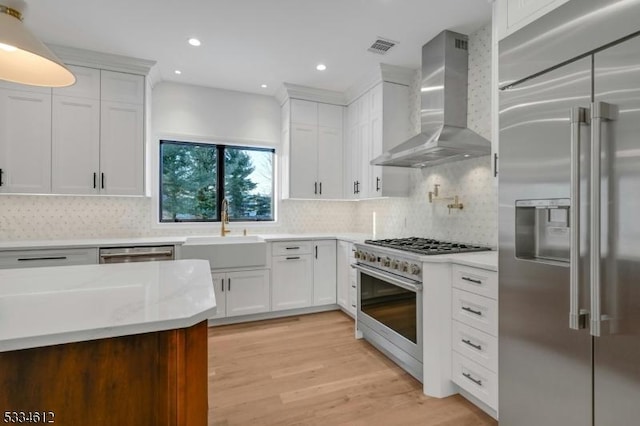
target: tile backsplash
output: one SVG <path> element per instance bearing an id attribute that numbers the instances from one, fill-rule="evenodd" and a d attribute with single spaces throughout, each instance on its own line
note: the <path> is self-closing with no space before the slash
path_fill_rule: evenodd
<path id="1" fill-rule="evenodd" d="M 256 226 L 250 228 L 251 233 L 354 232 L 372 233 L 374 229 L 374 212 L 376 237 L 406 236 L 415 235 L 492 245 L 497 245 L 497 195 L 491 172 L 490 157 L 481 157 L 412 171 L 410 197 L 354 202 L 336 202 L 283 200 L 280 205 L 278 225 Z M 0 240 L 66 239 L 83 238 L 118 238 L 148 236 L 214 234 L 220 228 L 214 223 L 211 230 L 201 228 L 193 229 L 160 228 L 153 225 L 151 199 L 138 197 L 3 195 L 0 199 Z M 490 139 L 490 92 L 491 28 L 489 24 L 470 36 L 468 120 L 469 127 Z M 458 195 L 464 206 L 464 210 L 448 213 L 445 202 L 429 204 L 427 194 L 439 182 L 442 196 Z M 412 123 L 417 134 L 419 130 L 419 94 L 420 76 L 416 75 L 412 89 Z M 239 233 L 243 226 L 237 226 Z"/>

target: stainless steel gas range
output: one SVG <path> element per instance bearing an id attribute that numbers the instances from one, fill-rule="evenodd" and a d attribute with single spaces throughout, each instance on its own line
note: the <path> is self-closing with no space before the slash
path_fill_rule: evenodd
<path id="1" fill-rule="evenodd" d="M 423 293 L 423 256 L 472 252 L 490 250 L 489 248 L 467 244 L 444 242 L 431 239 L 412 237 L 412 238 L 377 240 L 366 240 L 364 244 L 355 244 L 355 253 L 356 263 L 352 266 L 358 270 L 357 299 L 357 330 L 367 340 L 418 380 L 423 382 Z"/>

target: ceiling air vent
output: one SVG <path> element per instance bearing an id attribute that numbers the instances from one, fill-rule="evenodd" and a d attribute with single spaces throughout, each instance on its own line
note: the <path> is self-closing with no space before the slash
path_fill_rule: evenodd
<path id="1" fill-rule="evenodd" d="M 397 44 L 397 42 L 379 37 L 368 49 L 368 51 L 378 54 L 384 55 L 393 47 Z"/>
<path id="2" fill-rule="evenodd" d="M 455 41 L 455 48 L 464 50 L 468 50 L 468 41 L 463 39 L 460 39 L 456 38 Z"/>

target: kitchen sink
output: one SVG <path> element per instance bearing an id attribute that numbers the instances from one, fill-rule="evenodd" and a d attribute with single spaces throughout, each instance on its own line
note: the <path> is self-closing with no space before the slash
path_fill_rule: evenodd
<path id="1" fill-rule="evenodd" d="M 211 236 L 196 236 L 192 237 L 188 237 L 181 249 L 181 259 L 201 259 L 208 260 L 212 269 L 251 267 L 265 267 L 267 258 L 267 243 L 261 238 L 257 236 L 229 236 L 225 237 Z"/>

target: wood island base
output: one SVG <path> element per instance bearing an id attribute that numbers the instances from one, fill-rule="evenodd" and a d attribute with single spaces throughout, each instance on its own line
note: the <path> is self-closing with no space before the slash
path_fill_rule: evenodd
<path id="1" fill-rule="evenodd" d="M 18 416 L 36 413 L 57 425 L 77 426 L 84 425 L 100 426 L 104 425 L 135 426 L 149 425 L 206 426 L 208 410 L 207 322 L 203 321 L 191 327 L 179 329 L 14 351 L 0 353 L 0 415 Z"/>

